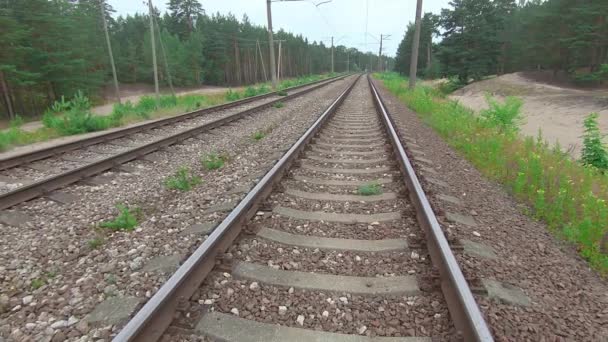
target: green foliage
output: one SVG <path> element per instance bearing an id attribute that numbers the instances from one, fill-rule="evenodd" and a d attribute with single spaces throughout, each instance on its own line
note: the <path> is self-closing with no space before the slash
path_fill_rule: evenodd
<path id="1" fill-rule="evenodd" d="M 119 211 L 119 215 L 115 219 L 108 221 L 102 222 L 99 227 L 110 229 L 114 231 L 131 231 L 138 225 L 138 221 L 137 217 L 141 214 L 139 208 L 132 209 L 135 212 L 131 212 L 131 209 L 122 204 L 117 204 L 116 207 Z"/>
<path id="2" fill-rule="evenodd" d="M 235 101 L 241 99 L 241 94 L 238 92 L 234 91 L 231 89 L 225 93 L 225 97 L 226 101 L 230 101 L 228 102 Z"/>
<path id="3" fill-rule="evenodd" d="M 32 280 L 30 285 L 33 290 L 36 290 L 40 288 L 44 285 L 45 285 L 45 281 L 44 280 L 39 278 L 36 278 Z"/>
<path id="4" fill-rule="evenodd" d="M 452 94 L 451 93 L 465 86 L 467 84 L 462 83 L 459 78 L 455 77 L 450 77 L 448 80 L 439 84 L 438 87 L 438 91 L 444 95 Z"/>
<path id="5" fill-rule="evenodd" d="M 277 92 L 277 95 L 280 96 L 287 96 L 288 94 L 286 91 L 282 90 L 281 90 Z"/>
<path id="6" fill-rule="evenodd" d="M 567 154 L 549 146 L 542 139 L 523 138 L 513 129 L 505 129 L 502 120 L 490 121 L 479 117 L 454 101 L 445 100 L 432 89 L 420 86 L 413 90 L 408 90 L 404 78 L 399 82 L 389 75 L 383 83 L 433 128 L 453 147 L 458 150 L 473 164 L 488 177 L 501 183 L 512 192 L 515 197 L 531 206 L 534 211 L 532 215 L 537 219 L 545 221 L 551 230 L 575 244 L 583 257 L 587 259 L 593 267 L 603 273 L 608 273 L 608 255 L 600 253 L 600 243 L 602 236 L 608 232 L 608 178 L 601 172 L 569 158 Z M 597 133 L 593 133 L 593 140 L 597 142 Z"/>
<path id="7" fill-rule="evenodd" d="M 272 106 L 272 107 L 277 108 L 282 108 L 284 107 L 284 103 L 280 101 L 275 103 Z"/>
<path id="8" fill-rule="evenodd" d="M 220 155 L 216 153 L 211 153 L 203 158 L 202 161 L 203 166 L 208 170 L 213 170 L 221 168 L 224 166 L 226 160 L 227 160 L 226 156 Z"/>
<path id="9" fill-rule="evenodd" d="M 504 131 L 519 131 L 519 125 L 522 119 L 521 112 L 521 108 L 524 102 L 520 99 L 515 97 L 507 97 L 502 105 L 490 96 L 486 94 L 486 100 L 490 108 L 480 111 L 481 117 L 485 119 L 487 124 L 491 127 L 495 127 Z"/>
<path id="10" fill-rule="evenodd" d="M 596 113 L 591 113 L 584 119 L 584 125 L 583 146 L 581 159 L 583 164 L 595 167 L 601 170 L 608 170 L 608 152 L 602 140 L 602 136 L 600 132 L 597 120 L 599 115 Z"/>
<path id="11" fill-rule="evenodd" d="M 173 176 L 169 176 L 165 181 L 166 188 L 183 191 L 188 191 L 197 185 L 201 183 L 200 177 L 191 174 L 190 170 L 186 167 L 181 167 Z"/>
<path id="12" fill-rule="evenodd" d="M 258 131 L 254 133 L 252 137 L 254 140 L 258 141 L 262 139 L 266 136 L 265 132 L 261 131 Z"/>
<path id="13" fill-rule="evenodd" d="M 358 194 L 363 196 L 367 196 L 376 195 L 382 194 L 382 186 L 376 181 L 375 181 L 362 185 L 358 187 Z"/>

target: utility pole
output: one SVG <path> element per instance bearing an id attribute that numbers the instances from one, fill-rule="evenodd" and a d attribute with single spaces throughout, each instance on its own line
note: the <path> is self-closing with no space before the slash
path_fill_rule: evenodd
<path id="1" fill-rule="evenodd" d="M 281 58 L 282 52 L 281 54 L 282 46 L 282 40 L 279 40 L 278 57 L 277 77 L 277 82 L 280 82 L 281 66 Z"/>
<path id="2" fill-rule="evenodd" d="M 409 88 L 412 89 L 415 87 L 416 83 L 418 55 L 421 26 L 421 18 L 422 4 L 422 0 L 417 0 L 416 14 L 415 25 L 415 29 L 412 48 L 410 67 Z"/>
<path id="3" fill-rule="evenodd" d="M 160 44 L 162 54 L 168 81 L 171 91 L 172 95 L 175 96 L 175 91 L 172 82 L 172 78 L 168 63 L 167 54 L 166 54 L 160 31 L 160 27 L 155 17 L 154 18 L 154 22 L 155 22 Z"/>
<path id="4" fill-rule="evenodd" d="M 332 35 L 331 40 L 331 72 L 333 75 L 334 71 L 334 38 Z"/>
<path id="5" fill-rule="evenodd" d="M 265 82 L 269 81 L 268 80 L 265 68 L 265 66 L 262 53 L 260 44 L 258 39 L 256 42 L 257 47 L 259 52 L 260 58 L 261 63 L 264 75 Z"/>
<path id="6" fill-rule="evenodd" d="M 120 94 L 116 71 L 111 44 L 108 31 L 104 8 L 105 6 L 104 0 L 100 0 L 101 17 L 105 34 L 106 41 L 112 69 L 113 74 L 113 78 L 115 90 L 116 100 L 117 98 L 118 103 L 121 103 L 121 99 Z"/>
<path id="7" fill-rule="evenodd" d="M 153 60 L 153 66 L 155 86 L 155 90 L 156 102 L 159 106 L 159 91 L 158 76 L 157 63 L 155 43 L 154 24 L 153 25 L 154 20 L 153 18 L 154 12 L 152 2 L 152 0 L 148 0 L 149 8 L 150 23 L 151 43 L 152 52 Z"/>
<path id="8" fill-rule="evenodd" d="M 273 31 L 272 27 L 271 0 L 267 0 L 267 8 L 268 30 L 269 39 L 270 61 L 270 66 L 269 68 L 271 73 L 272 85 L 272 89 L 276 91 L 277 83 L 277 79 L 275 69 L 276 68 L 274 50 Z"/>
<path id="9" fill-rule="evenodd" d="M 380 45 L 378 57 L 378 64 L 379 72 L 383 72 L 384 70 L 384 66 L 382 60 L 383 42 L 383 40 L 388 40 L 388 38 L 392 35 L 382 35 L 381 33 L 380 38 Z"/>
<path id="10" fill-rule="evenodd" d="M 350 71 L 350 61 L 349 57 L 350 55 L 350 51 L 347 51 L 347 73 L 351 72 Z"/>

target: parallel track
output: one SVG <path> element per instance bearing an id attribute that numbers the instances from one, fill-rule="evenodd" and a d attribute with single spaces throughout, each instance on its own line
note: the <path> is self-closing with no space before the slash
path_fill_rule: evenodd
<path id="1" fill-rule="evenodd" d="M 373 83 L 369 81 L 371 96 L 378 115 L 375 119 L 364 104 L 361 113 L 352 113 L 360 98 L 347 98 L 357 84 L 357 80 L 337 98 L 304 134 L 241 201 L 147 303 L 138 312 L 116 337 L 114 341 L 155 341 L 162 337 L 172 341 L 172 332 L 166 332 L 171 325 L 179 330 L 193 329 L 192 334 L 204 334 L 206 338 L 233 341 L 254 341 L 264 328 L 273 335 L 267 341 L 277 341 L 289 335 L 295 341 L 309 340 L 315 334 L 312 330 L 288 328 L 298 325 L 293 321 L 277 320 L 288 327 L 279 328 L 275 325 L 260 323 L 249 310 L 240 312 L 248 319 L 237 318 L 229 313 L 222 313 L 233 299 L 217 296 L 218 306 L 211 305 L 216 311 L 210 311 L 209 303 L 201 305 L 189 299 L 196 293 L 197 298 L 202 298 L 217 290 L 218 279 L 223 279 L 220 272 L 211 272 L 219 265 L 218 271 L 225 271 L 228 266 L 236 276 L 247 281 L 222 281 L 238 291 L 242 288 L 272 293 L 269 298 L 274 298 L 282 286 L 262 276 L 264 272 L 275 272 L 276 268 L 269 269 L 258 260 L 253 264 L 245 261 L 259 259 L 260 254 L 238 246 L 240 241 L 251 241 L 250 236 L 241 234 L 243 227 L 249 226 L 248 232 L 253 231 L 260 236 L 256 239 L 266 241 L 274 247 L 279 243 L 261 232 L 270 226 L 291 233 L 295 224 L 308 230 L 291 245 L 283 240 L 279 245 L 301 250 L 296 254 L 317 253 L 319 249 L 305 246 L 310 234 L 318 236 L 320 230 L 333 237 L 332 243 L 342 244 L 345 248 L 333 247 L 346 254 L 351 252 L 350 247 L 364 240 L 371 240 L 367 229 L 374 230 L 376 226 L 394 234 L 412 233 L 417 228 L 425 238 L 427 249 L 433 264 L 421 261 L 413 266 L 423 276 L 431 275 L 433 269 L 439 269 L 441 294 L 444 304 L 439 303 L 433 307 L 447 306 L 454 329 L 453 336 L 460 336 L 466 341 L 494 341 L 420 184 L 412 166 L 401 144 L 390 115 L 387 111 Z M 405 186 L 409 199 L 390 193 L 368 200 L 358 200 L 343 189 L 371 180 L 371 174 L 384 171 L 380 184 L 392 190 Z M 367 291 L 364 286 L 361 293 L 354 292 L 346 296 L 355 302 L 360 301 L 374 309 L 367 313 L 363 309 L 363 315 L 377 315 L 378 303 L 391 307 L 398 298 L 389 296 L 391 291 L 373 294 L 371 302 L 361 298 Z M 333 189 L 333 194 L 322 193 L 306 200 L 310 193 L 289 191 L 283 189 L 298 182 L 314 189 L 316 180 L 324 183 L 319 189 Z M 329 268 L 308 263 L 304 256 L 288 256 L 296 265 L 323 277 Z M 364 282 L 369 288 L 376 288 L 375 281 L 398 280 L 394 286 L 400 287 L 416 277 L 393 278 L 390 274 L 387 278 L 367 275 Z M 300 283 L 296 295 L 306 298 L 318 295 L 318 284 L 304 284 Z M 291 203 L 292 208 L 273 209 L 274 213 L 260 216 L 261 211 L 268 210 L 269 204 Z M 318 313 L 297 322 L 302 326 L 305 319 L 313 320 L 312 327 L 325 326 Z M 312 216 L 319 215 L 319 206 L 326 215 L 325 221 L 335 220 L 335 224 L 316 223 Z M 408 208 L 413 208 L 412 213 L 419 225 L 413 228 L 406 225 L 409 219 L 400 215 L 408 215 Z M 343 256 L 321 243 L 326 258 Z M 393 258 L 401 258 L 405 243 L 390 250 Z M 345 275 L 344 272 L 367 273 L 354 265 L 352 270 L 334 270 L 332 274 Z M 265 306 L 273 311 L 285 303 L 270 300 Z M 359 250 L 357 254 L 376 261 L 379 255 Z M 391 160 L 380 148 L 388 145 L 396 158 Z M 392 206 L 398 210 L 391 219 L 382 213 Z M 396 174 L 392 168 L 372 166 L 386 163 L 399 167 L 400 173 Z M 244 275 L 243 266 L 260 269 L 252 275 Z M 404 271 L 406 265 L 389 265 L 397 274 Z M 301 209 L 308 212 L 306 218 L 293 216 L 293 212 Z M 294 305 L 293 310 L 310 313 L 310 307 Z M 226 259 L 225 251 L 239 254 L 238 260 Z M 391 205 L 368 205 L 373 201 L 393 201 Z M 357 332 L 352 333 L 339 341 L 356 340 Z M 423 302 L 428 295 L 435 299 L 432 289 L 430 293 L 418 294 Z M 414 320 L 405 312 L 396 312 L 405 320 Z M 325 335 L 322 340 L 333 340 L 338 335 Z M 331 201 L 349 201 L 345 204 L 329 205 Z M 398 242 L 403 240 L 380 240 L 381 244 Z M 346 238 L 340 234 L 353 234 L 357 240 Z M 396 328 L 389 336 L 402 336 Z M 289 169 L 293 178 L 282 179 Z M 348 216 L 352 211 L 365 213 L 358 216 Z M 199 318 L 202 311 L 200 322 L 187 322 L 194 317 Z M 236 292 L 235 296 L 248 297 L 246 293 Z M 308 148 L 305 159 L 301 161 L 301 154 Z M 275 253 L 272 249 L 261 253 L 265 255 Z M 368 161 L 378 157 L 387 161 Z M 365 334 L 366 329 L 358 330 L 358 334 Z M 358 94 L 362 97 L 364 92 L 359 87 Z M 309 173 L 315 174 L 303 183 Z M 249 292 L 252 297 L 257 297 L 256 292 Z M 346 324 L 344 330 L 354 330 Z M 298 276 L 305 279 L 308 272 Z M 364 242 L 375 244 L 378 240 Z M 315 213 L 311 213 L 310 207 L 315 208 Z M 253 310 L 265 310 L 253 306 Z M 320 173 L 325 176 L 315 179 Z M 353 175 L 345 177 L 345 172 Z M 257 280 L 255 285 L 249 281 Z"/>
<path id="2" fill-rule="evenodd" d="M 15 205 L 50 193 L 66 186 L 96 175 L 156 151 L 181 142 L 202 133 L 230 123 L 269 107 L 278 102 L 292 100 L 347 76 L 340 76 L 331 79 L 286 89 L 287 92 L 293 92 L 286 96 L 271 100 L 210 122 L 177 132 L 153 141 L 139 145 L 97 160 L 61 173 L 44 178 L 0 195 L 0 210 L 9 208 Z M 238 101 L 191 112 L 130 127 L 95 136 L 90 138 L 18 155 L 0 160 L 0 170 L 13 168 L 44 159 L 62 155 L 68 152 L 88 147 L 93 145 L 106 143 L 135 134 L 173 125 L 208 114 L 267 99 L 278 94 L 273 92 Z"/>

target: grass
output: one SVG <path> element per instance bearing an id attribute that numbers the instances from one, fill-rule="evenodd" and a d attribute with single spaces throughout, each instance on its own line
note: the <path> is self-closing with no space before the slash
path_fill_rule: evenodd
<path id="1" fill-rule="evenodd" d="M 211 153 L 202 158 L 202 161 L 201 159 L 203 165 L 206 170 L 214 170 L 222 168 L 224 166 L 226 159 L 227 161 L 227 156 L 223 155 L 220 155 L 216 153 Z"/>
<path id="2" fill-rule="evenodd" d="M 257 141 L 261 140 L 262 139 L 266 136 L 266 133 L 261 131 L 256 131 L 252 136 L 253 139 Z"/>
<path id="3" fill-rule="evenodd" d="M 285 90 L 281 90 L 277 92 L 277 95 L 280 96 L 287 96 L 288 94 Z"/>
<path id="4" fill-rule="evenodd" d="M 549 146 L 540 135 L 536 138 L 520 136 L 517 131 L 517 115 L 512 114 L 517 106 L 513 103 L 497 104 L 493 112 L 478 116 L 456 102 L 447 100 L 439 91 L 421 85 L 412 90 L 407 89 L 406 80 L 395 74 L 376 75 L 390 91 L 417 113 L 433 129 L 489 178 L 498 181 L 519 200 L 529 205 L 531 209 L 530 215 L 536 219 L 544 221 L 551 231 L 576 245 L 581 255 L 589 261 L 590 265 L 604 275 L 608 275 L 608 255 L 601 253 L 601 240 L 608 232 L 608 177 L 599 169 L 574 160 L 558 146 Z"/>
<path id="5" fill-rule="evenodd" d="M 129 101 L 122 104 L 115 104 L 111 114 L 107 116 L 94 115 L 91 111 L 91 102 L 83 93 L 79 92 L 71 99 L 62 98 L 51 105 L 42 117 L 43 128 L 30 132 L 22 129 L 23 120 L 19 116 L 11 122 L 8 130 L 0 131 L 0 152 L 8 150 L 14 147 L 45 141 L 64 136 L 93 132 L 126 125 L 145 120 L 169 116 L 191 111 L 270 92 L 271 90 L 269 84 L 261 84 L 257 86 L 250 86 L 241 92 L 230 90 L 222 94 L 212 94 L 206 95 L 190 94 L 181 96 L 161 95 L 158 101 L 152 96 L 143 96 L 136 104 Z M 313 75 L 279 82 L 278 88 L 283 89 L 316 81 L 329 77 L 329 75 Z"/>
<path id="6" fill-rule="evenodd" d="M 31 288 L 34 290 L 38 289 L 45 285 L 46 281 L 40 278 L 36 278 L 32 280 L 30 286 L 31 284 Z"/>
<path id="7" fill-rule="evenodd" d="M 105 240 L 101 237 L 97 237 L 88 241 L 88 246 L 92 249 L 96 249 L 103 245 L 104 241 Z"/>
<path id="8" fill-rule="evenodd" d="M 191 174 L 190 170 L 186 167 L 181 167 L 174 175 L 170 176 L 165 180 L 165 184 L 167 188 L 175 190 L 184 191 L 188 191 L 197 185 L 201 183 L 201 178 L 197 176 Z"/>
<path id="9" fill-rule="evenodd" d="M 282 108 L 284 107 L 284 103 L 280 101 L 276 102 L 272 105 L 272 107 L 277 108 Z"/>
<path id="10" fill-rule="evenodd" d="M 358 189 L 357 193 L 360 195 L 365 196 L 369 196 L 382 194 L 382 190 L 383 191 L 382 187 L 379 183 L 374 181 L 366 184 L 364 184 L 358 187 Z"/>
<path id="11" fill-rule="evenodd" d="M 138 218 L 137 218 L 140 214 L 140 209 L 136 208 L 130 209 L 126 206 L 122 204 L 115 205 L 119 212 L 118 216 L 112 220 L 103 222 L 100 225 L 100 227 L 110 229 L 114 231 L 130 231 L 134 229 L 138 224 Z"/>

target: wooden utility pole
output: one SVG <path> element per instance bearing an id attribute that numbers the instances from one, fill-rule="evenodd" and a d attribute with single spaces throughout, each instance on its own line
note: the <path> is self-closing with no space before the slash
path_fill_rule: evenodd
<path id="1" fill-rule="evenodd" d="M 332 35 L 331 40 L 331 73 L 334 73 L 334 38 Z"/>
<path id="2" fill-rule="evenodd" d="M 349 60 L 350 51 L 347 51 L 347 73 L 351 72 L 350 71 L 350 58 Z"/>
<path id="3" fill-rule="evenodd" d="M 416 13 L 415 25 L 415 29 L 412 47 L 411 60 L 410 64 L 409 87 L 411 89 L 415 88 L 416 83 L 418 55 L 421 26 L 421 18 L 422 4 L 422 0 L 417 0 Z"/>
<path id="4" fill-rule="evenodd" d="M 156 27 L 159 39 L 159 41 L 161 49 L 161 54 L 162 54 L 166 72 L 167 74 L 167 78 L 171 91 L 172 95 L 175 96 L 175 91 L 172 82 L 172 78 L 168 63 L 167 55 L 165 51 L 164 46 L 161 35 L 160 28 L 157 21 L 155 17 L 154 16 L 154 20 Z"/>
<path id="5" fill-rule="evenodd" d="M 121 103 L 121 99 L 117 77 L 116 69 L 110 40 L 105 15 L 105 10 L 104 12 L 105 5 L 104 0 L 100 0 L 101 17 L 105 34 L 106 41 L 112 69 L 113 74 L 113 78 L 116 98 L 118 103 Z"/>
<path id="6" fill-rule="evenodd" d="M 264 75 L 265 82 L 269 81 L 268 80 L 265 68 L 264 60 L 263 57 L 260 44 L 259 45 L 259 40 L 257 40 L 256 43 L 260 56 L 260 60 L 262 67 Z"/>
<path id="7" fill-rule="evenodd" d="M 277 83 L 277 79 L 275 69 L 276 68 L 274 50 L 273 32 L 272 25 L 271 2 L 271 0 L 267 0 L 267 8 L 268 30 L 269 39 L 270 61 L 270 66 L 269 68 L 271 73 L 272 85 L 272 89 L 276 91 Z"/>
<path id="8" fill-rule="evenodd" d="M 281 60 L 282 54 L 281 52 L 282 48 L 282 40 L 279 40 L 278 54 L 278 58 L 277 77 L 277 82 L 280 82 L 281 69 L 282 65 L 282 58 Z"/>
<path id="9" fill-rule="evenodd" d="M 157 105 L 158 105 L 160 100 L 159 95 L 158 73 L 157 66 L 156 49 L 155 45 L 154 22 L 153 16 L 154 12 L 152 2 L 152 0 L 148 0 L 149 8 L 150 23 L 151 43 L 153 62 L 153 67 L 155 86 L 155 93 Z"/>
<path id="10" fill-rule="evenodd" d="M 378 61 L 378 71 L 381 72 L 382 72 L 382 64 L 381 66 L 382 60 L 382 50 L 383 36 L 381 33 L 380 38 L 380 44 L 378 56 L 379 60 Z"/>

